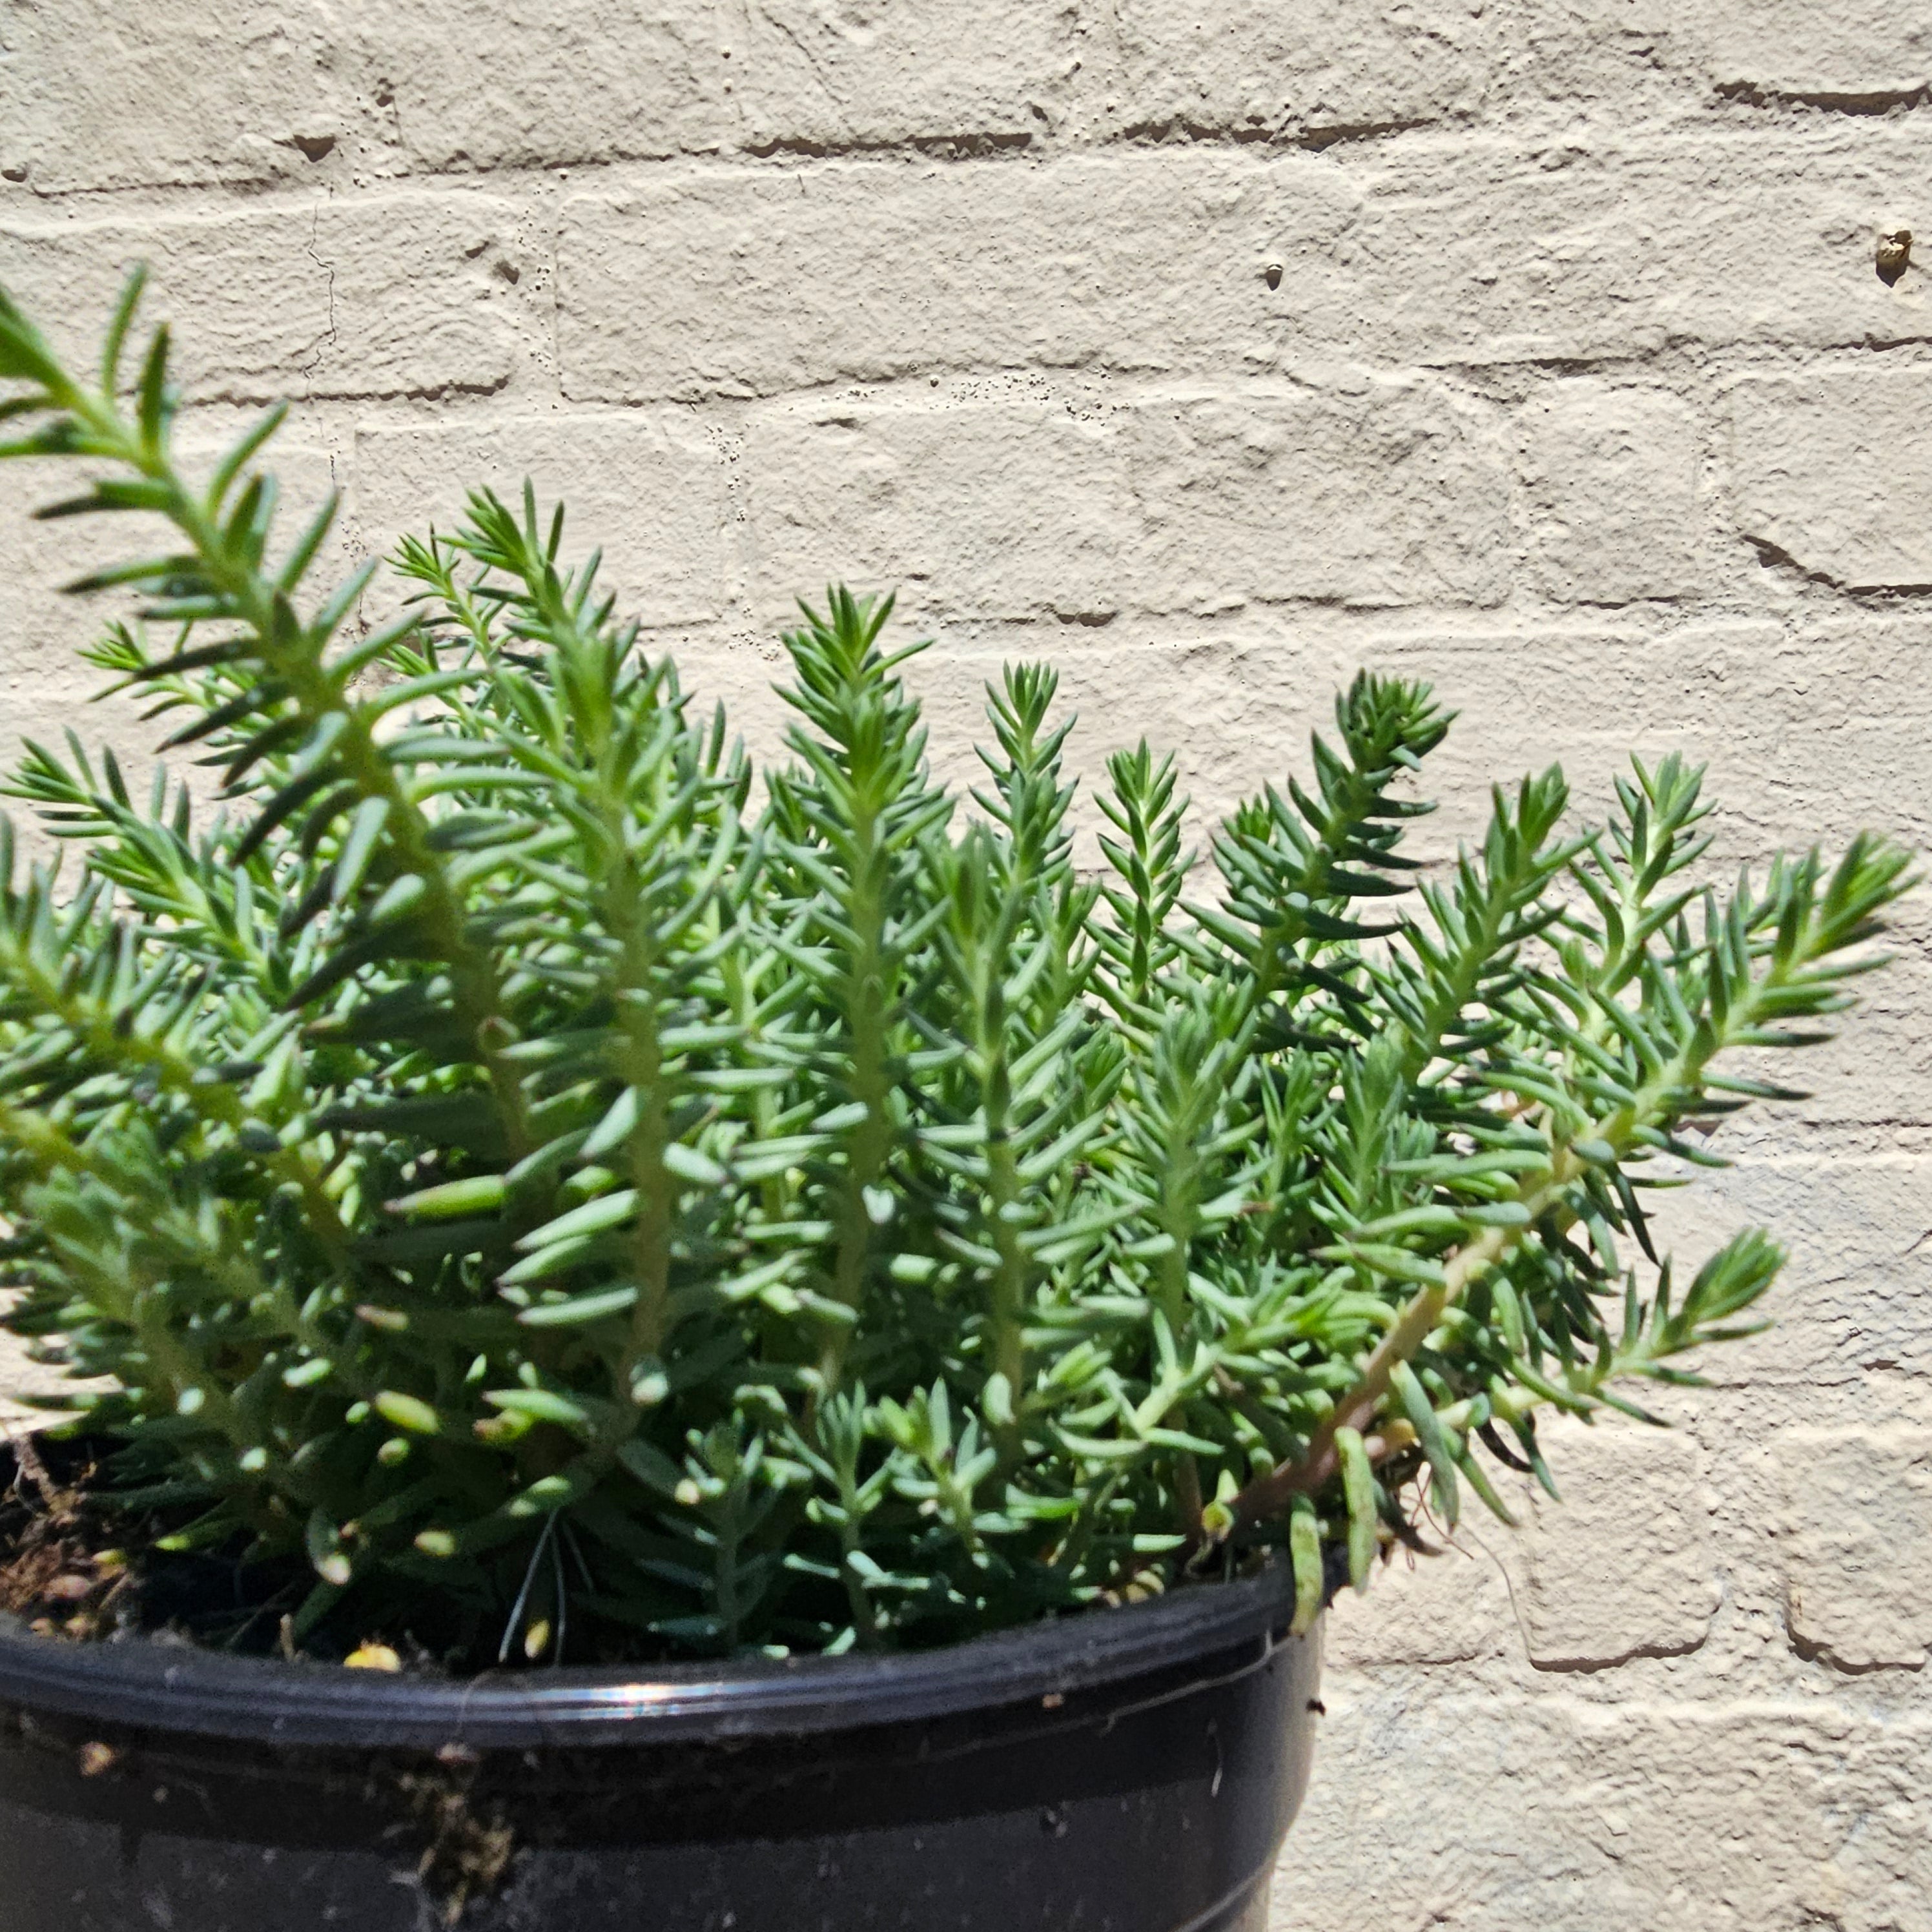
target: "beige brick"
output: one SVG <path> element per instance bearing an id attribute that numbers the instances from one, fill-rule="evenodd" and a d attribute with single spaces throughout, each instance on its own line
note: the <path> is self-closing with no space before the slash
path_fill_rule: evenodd
<path id="1" fill-rule="evenodd" d="M 144 314 L 175 321 L 178 376 L 190 399 L 257 400 L 278 396 L 374 396 L 496 387 L 511 368 L 510 287 L 490 270 L 513 231 L 513 213 L 502 201 L 477 196 L 406 194 L 170 218 L 0 229 L 0 280 L 52 327 L 70 354 L 90 357 L 128 268 L 145 259 L 154 277 Z"/>
<path id="2" fill-rule="evenodd" d="M 567 506 L 566 558 L 579 563 L 596 548 L 604 553 L 598 581 L 606 592 L 617 595 L 621 615 L 652 626 L 703 622 L 722 612 L 725 595 L 727 512 L 724 461 L 716 444 L 699 429 L 675 420 L 628 414 L 617 416 L 566 416 L 364 428 L 356 437 L 354 520 L 366 554 L 387 553 L 400 536 L 455 529 L 471 489 L 488 487 L 519 508 L 525 478 L 533 484 L 544 517 L 560 500 Z"/>
<path id="3" fill-rule="evenodd" d="M 1400 1548 L 1373 1572 L 1370 1588 L 1362 1596 L 1346 1590 L 1334 1600 L 1325 1618 L 1324 1660 L 1330 1668 L 1357 1669 L 1410 1664 L 1450 1665 L 1493 1656 L 1516 1646 L 1516 1637 L 1508 1582 L 1493 1552 L 1506 1549 L 1508 1531 L 1491 1536 L 1486 1526 L 1480 1533 L 1481 1547 L 1466 1534 L 1432 1557 L 1420 1557 Z"/>
<path id="4" fill-rule="evenodd" d="M 997 160 L 945 166 L 839 164 L 796 171 L 694 176 L 620 197 L 583 196 L 565 209 L 559 247 L 558 344 L 566 393 L 580 399 L 634 400 L 770 393 L 845 379 L 874 380 L 928 370 L 1094 366 L 1158 371 L 1211 358 L 1223 368 L 1270 358 L 1265 263 L 1325 245 L 1345 224 L 1354 194 L 1336 170 L 1304 154 L 1256 161 L 1221 155 L 1152 153 L 1069 160 L 1040 168 Z"/>
<path id="5" fill-rule="evenodd" d="M 898 590 L 907 621 L 956 614 L 1009 617 L 1053 610 L 1069 616 L 1114 612 L 1122 565 L 1134 539 L 1136 517 L 1125 436 L 1106 414 L 1078 415 L 1065 406 L 1022 402 L 944 407 L 886 408 L 832 402 L 758 421 L 747 434 L 746 469 L 760 610 L 784 616 L 795 598 L 836 579 L 876 590 Z"/>
<path id="6" fill-rule="evenodd" d="M 1432 681 L 1460 718 L 1427 766 L 1426 789 L 1446 804 L 1416 835 L 1436 851 L 1479 832 L 1487 814 L 1486 778 L 1563 763 L 1578 812 L 1598 820 L 1616 802 L 1611 785 L 1635 752 L 1652 764 L 1673 752 L 1706 766 L 1706 796 L 1718 807 L 1708 826 L 1719 841 L 1712 866 L 1727 867 L 1782 845 L 1839 844 L 1867 826 L 1920 843 L 1932 837 L 1932 772 L 1917 751 L 1932 730 L 1932 696 L 1897 669 L 1932 642 L 1932 625 L 1922 618 L 1810 614 L 1790 623 L 1708 618 L 1683 622 L 1568 621 L 1546 627 L 1496 621 L 1451 637 L 1414 626 L 1359 636 L 1354 648 L 1364 663 Z"/>
<path id="7" fill-rule="evenodd" d="M 1698 1444 L 1692 1436 L 1612 1419 L 1592 1428 L 1563 1419 L 1544 1421 L 1539 1437 L 1562 1501 L 1534 1492 L 1520 1553 L 1526 1580 L 1520 1599 L 1526 1646 L 1532 1663 L 1545 1670 L 1593 1670 L 1693 1650 L 1704 1641 L 1718 1601 L 1707 1499 L 1701 1490 Z"/>
<path id="8" fill-rule="evenodd" d="M 1688 0 L 1489 0 L 1482 11 L 1483 45 L 1489 61 L 1484 118 L 1492 122 L 1506 115 L 1551 115 L 1560 124 L 1623 128 L 1640 119 L 1670 116 L 1705 106 L 1706 86 L 1672 68 L 1670 26 L 1682 12 Z"/>
<path id="9" fill-rule="evenodd" d="M 47 464 L 0 469 L 0 567 L 14 593 L 0 604 L 0 770 L 11 770 L 24 737 L 60 747 L 64 730 L 72 728 L 93 755 L 103 745 L 112 749 L 130 778 L 145 787 L 158 746 L 180 720 L 141 721 L 145 702 L 131 693 L 102 704 L 94 702 L 108 680 L 79 656 L 112 620 L 132 618 L 138 599 L 112 590 L 76 599 L 61 596 L 58 586 L 89 569 L 151 553 L 169 541 L 165 525 L 147 517 L 98 516 L 36 522 L 30 514 L 34 506 L 75 492 L 79 478 Z M 326 448 L 291 437 L 270 445 L 268 459 L 281 485 L 281 508 L 275 527 L 278 549 L 304 526 L 340 480 L 341 460 Z M 214 422 L 190 417 L 177 432 L 180 463 L 191 478 L 211 470 L 230 440 Z M 308 582 L 319 588 L 304 604 L 314 604 L 346 574 L 350 559 L 339 524 L 314 565 Z M 174 753 L 170 765 L 206 798 L 211 776 Z M 23 828 L 31 820 L 30 808 L 16 802 L 6 807 Z M 48 850 L 46 841 L 28 839 L 36 852 Z"/>
<path id="10" fill-rule="evenodd" d="M 42 710 L 40 698 L 56 688 L 69 689 L 76 676 L 97 685 L 104 680 L 78 664 L 77 652 L 95 638 L 110 617 L 124 614 L 124 602 L 106 592 L 83 599 L 62 596 L 60 586 L 85 572 L 140 554 L 166 541 L 166 528 L 158 519 L 116 515 L 34 520 L 33 509 L 77 493 L 81 481 L 68 466 L 10 465 L 0 474 L 0 561 L 12 592 L 0 606 L 0 749 L 10 764 L 22 731 L 58 733 L 59 722 L 83 728 L 92 722 L 85 714 L 60 716 L 56 707 Z"/>
<path id="11" fill-rule="evenodd" d="M 1286 8 L 1264 0 L 1226 0 L 1211 6 L 1192 0 L 1123 0 L 1119 9 L 1122 74 L 1118 118 L 1126 129 L 1329 136 L 1420 124 L 1471 112 L 1481 99 L 1486 64 L 1480 8 L 1462 0 L 1426 0 L 1395 8 L 1364 8 L 1329 0 Z"/>
<path id="12" fill-rule="evenodd" d="M 1353 376 L 1328 384 L 1147 399 L 1115 409 L 1030 401 L 907 408 L 830 402 L 759 422 L 747 446 L 763 608 L 782 610 L 800 588 L 834 576 L 908 592 L 909 614 L 1110 617 L 1124 610 L 1224 611 L 1250 602 L 1304 599 L 1376 604 L 1502 600 L 1508 584 L 1506 475 L 1481 423 L 1436 387 Z"/>
<path id="13" fill-rule="evenodd" d="M 1793 1646 L 1844 1670 L 1923 1667 L 1932 1648 L 1932 1429 L 1896 1426 L 1868 1430 L 1789 1430 L 1774 1443 L 1786 1504 L 1780 1546 L 1785 1579 L 1786 1622 Z"/>
<path id="14" fill-rule="evenodd" d="M 1932 1283 L 1931 1214 L 1927 1208 L 1932 1167 L 1922 1154 L 1900 1150 L 1823 1160 L 1800 1150 L 1810 1131 L 1784 1109 L 1730 1126 L 1712 1142 L 1713 1150 L 1737 1160 L 1735 1169 L 1711 1175 L 1699 1190 L 1657 1199 L 1654 1240 L 1688 1269 L 1744 1226 L 1769 1228 L 1788 1250 L 1787 1264 L 1759 1308 L 1774 1324 L 1766 1334 L 1712 1352 L 1693 1365 L 1722 1387 L 1858 1385 L 1876 1373 L 1922 1376 L 1932 1372 L 1932 1339 L 1922 1316 Z M 1883 1056 L 1903 1046 L 1886 1015 L 1862 1015 L 1841 1044 L 1867 1048 L 1872 1061 L 1853 1076 L 1858 1088 L 1882 1095 Z M 1928 1078 L 1922 1052 L 1910 1064 L 1907 1090 L 1922 1094 Z M 1911 986 L 1907 1012 L 1921 1011 L 1928 991 L 1922 979 Z M 1802 1059 L 1777 1071 L 1803 1082 L 1808 1072 Z"/>
<path id="15" fill-rule="evenodd" d="M 1873 272 L 1876 235 L 1917 202 L 1925 163 L 1919 137 L 1904 122 L 1861 119 L 1840 124 L 1784 124 L 1762 132 L 1620 137 L 1602 125 L 1580 138 L 1472 140 L 1439 134 L 1336 153 L 1363 200 L 1358 214 L 1330 250 L 1291 266 L 1273 304 L 1282 344 L 1354 342 L 1354 351 L 1435 363 L 1589 358 L 1651 353 L 1673 342 L 1828 344 L 1920 340 L 1932 335 L 1932 312 L 1912 275 L 1888 290 Z"/>
<path id="16" fill-rule="evenodd" d="M 1922 1771 L 1932 1732 L 1922 1709 L 1850 1712 L 1815 1698 L 1711 1702 L 1664 1696 L 1594 1705 L 1565 1696 L 1521 1696 L 1487 1685 L 1427 1695 L 1428 1680 L 1414 1670 L 1328 1673 L 1322 1692 L 1328 1708 L 1308 1799 L 1284 1847 L 1272 1898 L 1271 1932 L 1388 1932 L 1388 1928 L 1559 1928 L 1564 1932 L 1925 1932 L 1932 1883 L 1932 1810 Z"/>
<path id="17" fill-rule="evenodd" d="M 862 147 L 905 142 L 1023 147 L 1060 118 L 1075 58 L 1077 7 L 1065 0 L 745 0 L 730 64 L 733 98 L 742 119 L 744 140 L 754 148 Z"/>
<path id="18" fill-rule="evenodd" d="M 1813 6 L 1804 0 L 1490 0 L 1482 16 L 1492 62 L 1488 109 L 1540 100 L 1562 109 L 1592 108 L 1606 125 L 1617 116 L 1708 112 L 1714 97 L 1737 97 L 1753 105 L 1774 108 L 1786 100 L 1854 112 L 1879 112 L 1912 96 L 1932 77 L 1932 28 L 1920 10 L 1882 0 L 1846 0 L 1832 6 Z"/>
<path id="19" fill-rule="evenodd" d="M 1932 830 L 1932 772 L 1920 750 L 1932 730 L 1932 697 L 1897 671 L 1932 635 L 1924 619 L 1873 616 L 1776 624 L 1719 622 L 1544 630 L 1508 626 L 1451 639 L 1412 628 L 1356 641 L 1360 660 L 1381 670 L 1426 678 L 1460 715 L 1446 742 L 1428 761 L 1420 788 L 1443 807 L 1412 834 L 1417 854 L 1438 860 L 1483 832 L 1490 781 L 1560 763 L 1570 780 L 1577 820 L 1604 823 L 1634 750 L 1652 765 L 1672 752 L 1707 766 L 1708 829 L 1718 842 L 1698 876 L 1724 887 L 1740 863 L 1818 843 L 1833 854 L 1862 828 L 1886 832 L 1922 849 Z M 1814 1095 L 1789 1121 L 1832 1120 L 1897 1125 L 1925 1120 L 1932 1099 L 1932 1035 L 1922 1017 L 1932 995 L 1932 906 L 1916 896 L 1895 913 L 1897 962 L 1859 987 L 1859 1007 L 1834 1045 L 1785 1058 L 1775 1077 Z M 1850 1323 L 1827 1352 L 1799 1358 L 1845 1372 Z M 1826 1226 L 1816 1236 L 1827 1255 L 1837 1238 Z"/>
<path id="20" fill-rule="evenodd" d="M 1771 547 L 1807 571 L 1849 587 L 1932 586 L 1932 432 L 1927 425 L 1932 404 L 1932 371 L 1866 368 L 1743 380 L 1732 396 L 1732 460 L 1736 527 L 1750 542 Z"/>
<path id="21" fill-rule="evenodd" d="M 352 128 L 355 110 L 331 30 L 331 9 L 314 0 L 242 0 L 218 10 L 188 0 L 40 0 L 10 10 L 8 25 L 16 120 L 4 142 L 8 163 L 26 165 L 32 186 L 44 193 L 163 184 L 255 182 L 302 175 Z"/>
<path id="22" fill-rule="evenodd" d="M 1640 598 L 1695 596 L 1709 580 L 1700 539 L 1700 429 L 1695 411 L 1668 389 L 1620 386 L 1586 379 L 1554 383 L 1539 391 L 1522 410 L 1521 472 L 1529 536 L 1528 582 L 1544 595 L 1563 602 L 1617 604 Z"/>
<path id="23" fill-rule="evenodd" d="M 417 166 L 440 170 L 564 164 L 656 156 L 716 146 L 728 130 L 723 31 L 716 10 L 701 0 L 512 0 L 482 9 L 453 0 L 413 0 L 407 7 L 351 9 L 359 72 L 381 117 Z"/>
<path id="24" fill-rule="evenodd" d="M 47 1422 L 52 1419 L 44 1409 L 29 1402 L 27 1397 L 68 1396 L 77 1385 L 68 1381 L 61 1367 L 31 1361 L 26 1356 L 25 1342 L 10 1334 L 0 1334 L 0 1430 L 14 1424 Z M 104 1381 L 99 1386 L 112 1386 Z"/>
<path id="25" fill-rule="evenodd" d="M 110 621 L 130 616 L 137 598 L 111 590 L 79 598 L 62 596 L 60 586 L 88 571 L 154 552 L 170 541 L 168 525 L 145 515 L 95 515 L 39 521 L 32 514 L 36 507 L 79 494 L 83 479 L 68 466 L 44 462 L 0 470 L 0 566 L 15 591 L 0 607 L 0 686 L 24 707 L 34 692 L 76 674 L 91 685 L 102 682 L 99 674 L 79 664 L 76 654 Z M 266 460 L 281 486 L 274 542 L 277 547 L 292 539 L 341 482 L 342 463 L 328 448 L 286 433 L 269 446 Z M 176 430 L 176 456 L 184 474 L 197 481 L 211 472 L 230 442 L 212 422 L 192 415 Z M 325 581 L 349 562 L 339 526 L 314 567 L 313 582 Z M 63 718 L 86 734 L 91 716 Z"/>
<path id="26" fill-rule="evenodd" d="M 1702 72 L 1719 88 L 1790 97 L 1825 106 L 1879 110 L 1932 86 L 1932 22 L 1921 9 L 1884 0 L 1839 0 L 1822 8 L 1802 0 L 1762 0 L 1748 8 L 1726 0 L 1694 0 L 1681 15 L 1681 36 Z"/>
<path id="27" fill-rule="evenodd" d="M 1859 989 L 1856 1010 L 1843 1022 L 1831 1043 L 1786 1070 L 1810 1098 L 1792 1112 L 1793 1130 L 1816 1121 L 1892 1126 L 1901 1132 L 1932 1118 L 1932 1037 L 1922 1017 L 1932 997 L 1932 962 L 1927 958 L 1928 906 L 1916 895 L 1891 920 L 1881 950 L 1889 948 L 1893 963 Z M 1902 1323 L 1893 1318 L 1882 1326 L 1894 1342 L 1904 1339 Z M 1906 1353 L 1922 1360 L 1928 1358 L 1922 1336 Z M 1858 1356 L 1841 1353 L 1840 1361 L 1869 1358 L 1885 1351 L 1875 1349 Z M 1847 1346 L 1856 1342 L 1856 1328 L 1848 1328 L 1842 1339 Z"/>
<path id="28" fill-rule="evenodd" d="M 1786 627 L 1730 625 L 1688 627 L 1625 660 L 1630 677 L 1646 688 L 1636 714 L 1660 747 L 1672 741 L 1661 730 L 1677 710 L 1676 742 L 1710 763 L 1709 788 L 1724 806 L 1723 820 L 1755 831 L 1761 848 L 1774 844 L 1839 844 L 1863 826 L 1923 844 L 1932 834 L 1932 772 L 1918 752 L 1932 728 L 1932 696 L 1898 670 L 1932 640 L 1932 625 L 1921 616 L 1807 611 Z M 1726 836 L 1723 850 L 1742 857 L 1749 849 L 1741 836 Z"/>
<path id="29" fill-rule="evenodd" d="M 140 715 L 146 705 L 132 693 L 99 702 L 106 679 L 101 673 L 79 662 L 70 649 L 92 641 L 96 627 L 76 621 L 54 635 L 36 638 L 44 664 L 0 668 L 0 770 L 10 775 L 18 765 L 25 741 L 32 740 L 64 756 L 69 754 L 64 734 L 70 728 L 79 736 L 98 773 L 102 752 L 111 751 L 131 785 L 145 802 L 157 763 L 157 747 L 180 720 L 146 722 Z M 24 801 L 0 800 L 0 811 L 14 823 L 22 863 L 46 861 L 54 856 L 60 842 L 43 830 L 31 806 Z M 195 769 L 177 752 L 169 755 L 170 782 L 185 781 L 196 800 L 197 819 L 212 809 L 213 773 Z"/>
<path id="30" fill-rule="evenodd" d="M 1150 403 L 1135 412 L 1136 493 L 1146 508 L 1148 607 L 1214 610 L 1240 600 L 1303 598 L 1354 604 L 1501 603 L 1510 584 L 1507 474 L 1502 453 L 1478 415 L 1436 386 L 1347 374 L 1286 390 L 1226 393 Z"/>
<path id="31" fill-rule="evenodd" d="M 567 393 L 608 400 L 751 393 L 932 370 L 1071 368 L 1168 372 L 1297 370 L 1306 361 L 1377 359 L 1449 363 L 1600 358 L 1653 352 L 1673 340 L 1823 344 L 1932 338 L 1932 313 L 1910 278 L 1889 290 L 1872 273 L 1871 247 L 1883 211 L 1918 180 L 1923 157 L 1890 122 L 1855 123 L 1855 133 L 1789 134 L 1749 146 L 1732 134 L 1538 147 L 1432 137 L 1333 157 L 1190 149 L 1078 157 L 1035 167 L 1002 160 L 924 169 L 840 162 L 797 172 L 696 176 L 621 197 L 583 197 L 566 209 L 560 242 L 559 346 Z"/>

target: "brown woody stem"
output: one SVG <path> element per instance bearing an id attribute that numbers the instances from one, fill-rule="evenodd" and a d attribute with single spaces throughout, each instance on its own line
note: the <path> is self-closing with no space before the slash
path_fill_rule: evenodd
<path id="1" fill-rule="evenodd" d="M 1300 1458 L 1282 1463 L 1249 1484 L 1230 1504 L 1238 1526 L 1280 1515 L 1297 1495 L 1316 1496 L 1340 1473 L 1334 1436 L 1343 1426 L 1367 1434 L 1388 1394 L 1394 1368 L 1414 1357 L 1448 1310 L 1516 1244 L 1521 1228 L 1493 1228 L 1447 1258 L 1443 1281 L 1419 1288 L 1372 1350 L 1354 1385 L 1342 1395 L 1327 1419 L 1318 1426 Z M 1532 1217 L 1573 1178 L 1581 1164 L 1566 1152 L 1558 1155 L 1555 1172 L 1543 1180 L 1529 1205 Z"/>

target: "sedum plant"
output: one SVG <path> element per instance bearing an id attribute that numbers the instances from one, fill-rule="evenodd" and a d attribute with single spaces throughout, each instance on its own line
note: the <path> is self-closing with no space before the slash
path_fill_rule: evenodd
<path id="1" fill-rule="evenodd" d="M 1686 1382 L 1685 1352 L 1743 1334 L 1781 1256 L 1752 1232 L 1680 1276 L 1652 1249 L 1645 1194 L 1711 1162 L 1701 1130 L 1779 1085 L 1731 1064 L 1820 1039 L 1905 879 L 1903 854 L 1868 838 L 1708 888 L 1700 774 L 1673 760 L 1633 768 L 1604 823 L 1576 826 L 1556 770 L 1497 792 L 1483 842 L 1432 877 L 1403 852 L 1420 766 L 1450 724 L 1424 685 L 1358 676 L 1302 782 L 1265 791 L 1189 850 L 1172 761 L 1138 747 L 1108 762 L 1099 877 L 1077 869 L 1053 673 L 1016 667 L 992 692 L 983 783 L 963 796 L 934 782 L 889 609 L 836 589 L 791 637 L 788 758 L 760 775 L 559 548 L 562 518 L 477 494 L 460 530 L 401 547 L 404 615 L 362 628 L 366 570 L 320 598 L 305 589 L 334 506 L 278 546 L 266 416 L 200 483 L 176 467 L 165 328 L 123 386 L 138 277 L 114 316 L 98 374 L 73 373 L 11 302 L 0 302 L 10 454 L 74 460 L 80 492 L 40 514 L 141 512 L 166 543 L 68 587 L 138 595 L 92 655 L 220 780 L 212 818 L 165 773 L 136 788 L 109 754 L 32 746 L 10 788 L 67 850 L 58 867 L 6 858 L 0 913 L 0 1194 L 14 1328 L 106 1389 L 76 1395 L 116 1508 L 160 1522 L 163 1550 L 227 1551 L 280 1581 L 298 1640 L 406 1628 L 454 1660 L 922 1646 L 1238 1570 L 1285 1550 L 1304 1628 L 1332 1585 L 1474 1496 L 1504 1516 L 1497 1468 L 1535 1472 L 1538 1412 L 1629 1411 L 1632 1383 Z"/>

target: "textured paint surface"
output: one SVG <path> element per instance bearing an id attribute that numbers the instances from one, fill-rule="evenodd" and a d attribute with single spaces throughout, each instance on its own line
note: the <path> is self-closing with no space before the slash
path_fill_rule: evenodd
<path id="1" fill-rule="evenodd" d="M 190 446 L 211 450 L 271 394 L 302 399 L 284 470 L 294 500 L 344 490 L 339 566 L 457 507 L 472 482 L 562 492 L 648 638 L 769 747 L 781 722 L 766 687 L 790 598 L 836 576 L 886 586 L 937 644 L 920 670 L 943 769 L 965 779 L 981 682 L 1012 656 L 1058 661 L 1084 769 L 1142 731 L 1174 746 L 1204 812 L 1296 765 L 1334 685 L 1361 662 L 1434 678 L 1463 719 L 1438 762 L 1450 806 L 1424 832 L 1436 856 L 1476 826 L 1486 779 L 1561 758 L 1585 800 L 1603 796 L 1629 747 L 1708 759 L 1722 801 L 1714 865 L 1868 823 L 1932 839 L 1932 277 L 1876 278 L 1879 232 L 1932 227 L 1932 7 L 1919 0 L 0 0 L 0 272 L 77 346 L 137 256 L 179 326 Z M 1776 1330 L 1733 1352 L 1707 1392 L 1670 1396 L 1678 1432 L 1552 1430 L 1564 1508 L 1524 1501 L 1521 1532 L 1484 1522 L 1332 1617 L 1322 1761 L 1275 1888 L 1274 1931 L 1932 1932 L 1932 920 L 1919 900 L 1861 1028 L 1811 1066 L 1814 1096 L 1725 1135 L 1738 1165 L 1664 1218 L 1684 1256 L 1753 1218 L 1791 1241 Z M 145 734 L 126 712 L 79 712 L 90 677 L 70 656 L 90 623 L 50 587 L 114 533 L 27 522 L 35 479 L 12 472 L 0 494 L 0 728 L 8 738 L 78 724 L 138 758 Z"/>

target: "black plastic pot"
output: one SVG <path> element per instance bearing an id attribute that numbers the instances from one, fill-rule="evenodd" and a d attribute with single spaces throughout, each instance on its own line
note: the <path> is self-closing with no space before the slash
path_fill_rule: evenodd
<path id="1" fill-rule="evenodd" d="M 0 1924 L 11 1932 L 432 1932 L 466 1888 L 464 1927 L 496 1932 L 1247 1932 L 1263 1924 L 1268 1869 L 1306 1787 L 1317 1696 L 1318 1644 L 1286 1636 L 1289 1587 L 1280 1571 L 924 1654 L 736 1666 L 508 1673 L 464 1684 L 240 1658 L 144 1642 L 70 1646 L 0 1618 Z"/>

